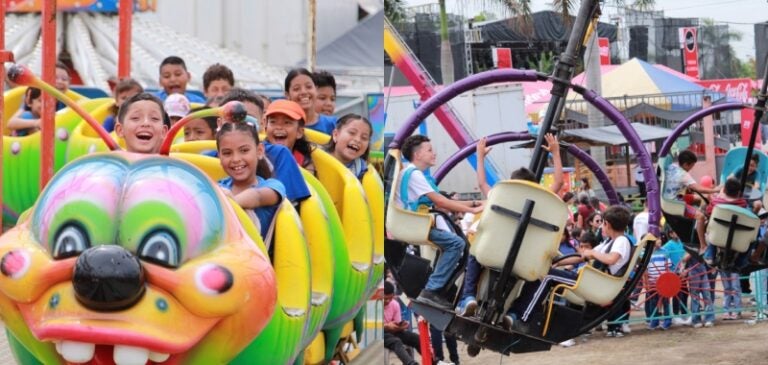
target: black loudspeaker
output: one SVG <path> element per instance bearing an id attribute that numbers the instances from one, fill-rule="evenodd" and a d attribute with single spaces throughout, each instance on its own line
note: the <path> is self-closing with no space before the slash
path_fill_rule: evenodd
<path id="1" fill-rule="evenodd" d="M 763 73 L 765 69 L 766 59 L 768 56 L 768 23 L 759 23 L 754 25 L 755 34 L 756 58 L 756 64 L 757 78 L 760 79 L 764 77 Z"/>
<path id="2" fill-rule="evenodd" d="M 635 26 L 630 28 L 629 58 L 633 58 L 636 57 L 644 61 L 648 61 L 648 27 L 644 26 Z"/>

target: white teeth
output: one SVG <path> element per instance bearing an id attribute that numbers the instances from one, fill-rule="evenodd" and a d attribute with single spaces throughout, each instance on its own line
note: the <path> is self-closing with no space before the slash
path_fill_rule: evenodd
<path id="1" fill-rule="evenodd" d="M 149 357 L 149 350 L 142 348 L 130 346 L 120 345 L 115 345 L 114 349 L 113 358 L 116 365 L 145 365 Z"/>
<path id="2" fill-rule="evenodd" d="M 166 361 L 170 356 L 170 354 L 163 353 L 151 352 L 149 356 L 149 358 L 151 361 L 160 363 Z"/>
<path id="3" fill-rule="evenodd" d="M 158 363 L 162 363 L 169 359 L 170 353 L 151 352 L 147 349 L 132 346 L 122 345 L 115 345 L 113 349 L 113 359 L 116 365 L 145 365 L 148 360 Z M 56 341 L 55 346 L 57 351 L 67 362 L 74 363 L 85 363 L 92 360 L 95 352 L 95 344 L 70 341 Z"/>
<path id="4" fill-rule="evenodd" d="M 95 346 L 94 344 L 71 341 L 62 341 L 61 343 L 57 342 L 56 346 L 57 350 L 66 361 L 73 363 L 84 363 L 89 361 L 93 358 L 95 350 Z"/>

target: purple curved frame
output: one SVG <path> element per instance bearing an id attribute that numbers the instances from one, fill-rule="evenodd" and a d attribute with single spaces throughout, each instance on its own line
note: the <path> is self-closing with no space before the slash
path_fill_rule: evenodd
<path id="1" fill-rule="evenodd" d="M 398 130 L 389 146 L 391 148 L 399 148 L 403 141 L 415 131 L 422 120 L 429 116 L 440 106 L 446 103 L 463 92 L 482 86 L 498 82 L 516 81 L 521 82 L 543 81 L 547 79 L 546 75 L 540 74 L 534 71 L 510 69 L 488 71 L 473 75 L 458 81 L 446 87 L 423 103 L 406 121 L 404 125 Z"/>
<path id="2" fill-rule="evenodd" d="M 568 152 L 587 166 L 593 172 L 603 188 L 609 200 L 610 204 L 619 204 L 618 196 L 608 177 L 597 162 L 588 154 L 575 145 L 569 144 L 567 148 Z M 447 159 L 438 169 L 433 176 L 438 184 L 452 169 L 476 151 L 477 140 L 467 145 L 466 145 Z M 535 138 L 526 131 L 524 132 L 505 132 L 494 134 L 487 136 L 487 146 L 491 146 L 505 142 L 534 140 Z"/>
<path id="3" fill-rule="evenodd" d="M 584 99 L 599 110 L 614 123 L 625 138 L 632 149 L 636 153 L 638 164 L 640 165 L 646 184 L 647 193 L 646 200 L 649 212 L 649 231 L 659 238 L 660 230 L 659 223 L 661 218 L 660 199 L 660 191 L 658 181 L 654 171 L 650 155 L 646 149 L 641 138 L 631 126 L 629 121 L 614 106 L 591 90 L 585 90 L 584 88 L 572 85 L 572 89 L 576 92 L 582 95 Z"/>
<path id="4" fill-rule="evenodd" d="M 714 105 L 696 112 L 684 120 L 673 130 L 672 134 L 665 139 L 659 151 L 659 158 L 665 157 L 679 136 L 690 127 L 690 125 L 703 118 L 704 117 L 717 112 L 732 110 L 738 110 L 750 107 L 751 106 L 739 103 L 723 103 L 725 104 Z"/>
<path id="5" fill-rule="evenodd" d="M 406 121 L 396 134 L 389 148 L 397 149 L 405 138 L 415 131 L 419 123 L 440 106 L 461 93 L 478 87 L 498 82 L 527 82 L 541 80 L 546 80 L 548 76 L 537 72 L 512 69 L 506 69 L 483 72 L 463 79 L 448 86 L 423 103 Z M 649 231 L 658 237 L 660 232 L 659 225 L 661 216 L 660 203 L 660 193 L 657 179 L 653 170 L 651 157 L 645 148 L 641 139 L 630 125 L 629 121 L 611 104 L 592 91 L 585 90 L 582 86 L 571 85 L 571 89 L 582 95 L 584 99 L 598 109 L 615 124 L 637 155 L 637 159 L 640 166 L 646 182 L 648 207 L 649 211 Z"/>

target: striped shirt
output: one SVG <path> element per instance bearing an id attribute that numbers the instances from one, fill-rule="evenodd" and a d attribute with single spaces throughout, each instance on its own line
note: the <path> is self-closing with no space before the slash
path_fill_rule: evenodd
<path id="1" fill-rule="evenodd" d="M 646 271 L 650 282 L 655 283 L 659 276 L 664 272 L 668 271 L 671 266 L 671 261 L 668 257 L 667 253 L 661 248 L 657 248 L 652 255 Z"/>

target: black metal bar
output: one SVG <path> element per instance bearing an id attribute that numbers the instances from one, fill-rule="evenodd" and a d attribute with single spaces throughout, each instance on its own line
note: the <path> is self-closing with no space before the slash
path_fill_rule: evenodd
<path id="1" fill-rule="evenodd" d="M 722 261 L 720 266 L 723 267 L 730 266 L 730 259 L 733 253 L 732 247 L 733 245 L 733 237 L 735 233 L 736 228 L 738 219 L 738 215 L 734 214 L 731 217 L 726 243 L 725 252 L 724 252 Z"/>
<path id="2" fill-rule="evenodd" d="M 520 220 L 524 214 L 496 205 L 492 205 L 491 208 L 494 212 Z M 556 225 L 554 225 L 532 217 L 530 217 L 530 224 L 552 232 L 557 232 L 561 229 Z"/>
<path id="3" fill-rule="evenodd" d="M 526 199 L 518 227 L 513 238 L 511 246 L 499 278 L 493 285 L 491 292 L 491 299 L 489 303 L 488 310 L 483 317 L 483 322 L 488 323 L 492 323 L 496 320 L 504 315 L 503 309 L 506 298 L 509 294 L 514 286 L 516 279 L 511 277 L 512 269 L 515 263 L 520 249 L 535 206 L 535 200 Z"/>
<path id="4" fill-rule="evenodd" d="M 751 155 L 752 155 L 758 132 L 758 127 L 763 116 L 763 111 L 768 100 L 768 61 L 765 64 L 763 83 L 760 92 L 757 97 L 757 101 L 755 106 L 754 119 L 751 131 L 747 152 L 742 170 L 740 182 L 741 184 L 741 194 L 743 194 L 746 184 Z"/>
<path id="5" fill-rule="evenodd" d="M 741 230 L 746 231 L 755 229 L 754 228 L 754 227 L 743 225 L 738 223 L 734 223 L 731 219 L 731 221 L 718 218 L 717 219 L 716 217 L 712 219 L 717 223 L 727 227 L 733 228 L 735 230 Z"/>
<path id="6" fill-rule="evenodd" d="M 542 149 L 545 134 L 549 132 L 556 118 L 560 116 L 564 107 L 564 103 L 574 71 L 586 32 L 595 12 L 599 11 L 599 0 L 583 0 L 569 37 L 566 49 L 560 56 L 553 71 L 551 97 L 544 119 L 540 127 L 529 168 L 535 175 L 537 180 L 541 179 L 546 162 L 546 154 Z"/>

